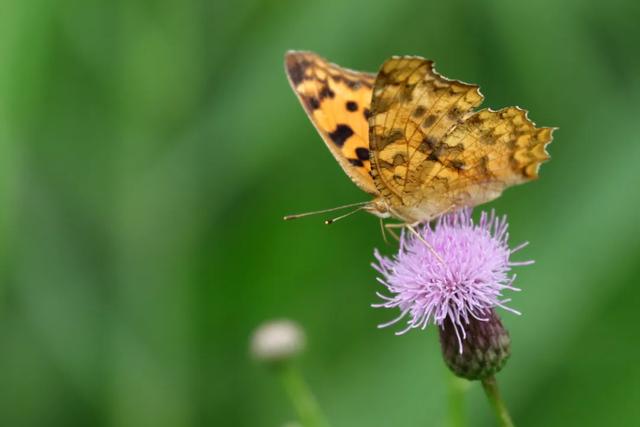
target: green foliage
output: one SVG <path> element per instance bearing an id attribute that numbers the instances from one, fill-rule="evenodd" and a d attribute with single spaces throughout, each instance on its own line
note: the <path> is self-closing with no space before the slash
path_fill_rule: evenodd
<path id="1" fill-rule="evenodd" d="M 359 2 L 194 1 L 3 1 L 0 22 L 0 424 L 20 426 L 62 425 L 167 426 L 278 426 L 295 417 L 278 383 L 247 356 L 248 334 L 262 319 L 289 316 L 306 327 L 310 343 L 301 366 L 328 416 L 336 426 L 442 425 L 446 416 L 447 377 L 433 329 L 400 337 L 374 327 L 392 315 L 369 307 L 377 287 L 371 262 L 373 247 L 384 247 L 375 218 L 363 214 L 327 228 L 317 218 L 284 224 L 281 215 L 366 200 L 339 169 L 310 124 L 286 82 L 282 62 L 286 49 L 312 49 L 346 67 L 372 71 L 392 54 L 414 54 L 433 58 L 444 75 L 480 84 L 488 107 L 521 105 L 539 125 L 560 127 L 539 181 L 509 190 L 491 206 L 510 216 L 513 242 L 532 241 L 522 256 L 537 259 L 537 265 L 521 269 L 514 304 L 524 316 L 502 315 L 512 337 L 512 359 L 498 379 L 517 426 L 635 424 L 640 417 L 640 347 L 637 325 L 640 184 L 637 167 L 640 157 L 638 108 L 640 104 L 639 3 L 632 1 L 430 1 L 414 0 Z M 471 425 L 494 425 L 490 409 L 476 384 L 468 397 Z"/>

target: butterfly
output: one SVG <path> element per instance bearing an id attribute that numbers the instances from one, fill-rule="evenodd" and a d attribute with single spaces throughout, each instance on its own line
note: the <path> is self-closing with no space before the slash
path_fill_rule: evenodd
<path id="1" fill-rule="evenodd" d="M 527 111 L 514 106 L 495 111 L 490 109 L 475 110 L 484 101 L 479 86 L 445 78 L 436 72 L 432 61 L 416 56 L 395 56 L 384 62 L 377 74 L 354 71 L 331 63 L 313 52 L 290 51 L 285 54 L 285 68 L 290 84 L 317 130 L 344 171 L 359 188 L 373 196 L 371 201 L 353 205 L 382 218 L 394 218 L 408 224 L 430 221 L 447 212 L 488 202 L 498 197 L 508 187 L 537 179 L 540 164 L 549 159 L 546 147 L 551 141 L 554 128 L 546 127 L 537 128 L 527 117 Z"/>

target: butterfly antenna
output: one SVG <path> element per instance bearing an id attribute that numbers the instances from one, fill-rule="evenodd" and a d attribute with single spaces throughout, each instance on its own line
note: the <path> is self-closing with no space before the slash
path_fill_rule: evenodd
<path id="1" fill-rule="evenodd" d="M 327 209 L 309 212 L 298 214 L 288 215 L 284 216 L 283 220 L 291 220 L 313 215 L 330 212 L 343 209 L 354 207 L 361 207 L 371 202 L 365 201 L 367 202 L 360 202 L 341 206 Z M 332 222 L 338 219 L 335 219 L 330 221 Z M 356 212 L 358 209 L 350 213 Z M 340 218 L 342 217 L 337 217 Z"/>
<path id="2" fill-rule="evenodd" d="M 352 215 L 355 213 L 364 209 L 364 205 L 355 209 L 354 210 L 344 214 L 332 219 L 327 220 L 326 219 L 324 224 L 329 225 L 337 221 Z"/>

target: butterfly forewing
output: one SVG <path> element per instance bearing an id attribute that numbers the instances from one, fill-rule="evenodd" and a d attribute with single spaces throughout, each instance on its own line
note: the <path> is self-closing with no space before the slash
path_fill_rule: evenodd
<path id="1" fill-rule="evenodd" d="M 285 58 L 285 67 L 291 85 L 317 130 L 338 162 L 350 178 L 363 190 L 376 196 L 378 192 L 370 174 L 371 167 L 369 145 L 368 119 L 372 91 L 375 75 L 349 70 L 330 63 L 315 53 L 309 52 L 289 51 Z"/>

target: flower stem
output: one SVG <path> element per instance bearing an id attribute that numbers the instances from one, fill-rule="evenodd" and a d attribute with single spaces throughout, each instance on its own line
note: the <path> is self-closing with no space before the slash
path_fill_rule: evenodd
<path id="1" fill-rule="evenodd" d="M 503 400 L 502 399 L 494 376 L 492 376 L 482 380 L 482 384 L 488 399 L 490 401 L 501 427 L 514 427 L 513 423 Z"/>
<path id="2" fill-rule="evenodd" d="M 309 387 L 305 381 L 299 369 L 292 363 L 286 363 L 277 369 L 280 379 L 298 415 L 300 423 L 305 427 L 328 427 L 329 425 L 321 411 L 318 404 Z"/>
<path id="3" fill-rule="evenodd" d="M 465 395 L 468 388 L 469 382 L 456 376 L 449 372 L 448 379 L 448 407 L 449 411 L 448 422 L 448 427 L 463 427 L 467 426 L 467 422 L 465 412 Z"/>

